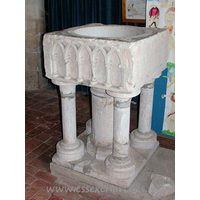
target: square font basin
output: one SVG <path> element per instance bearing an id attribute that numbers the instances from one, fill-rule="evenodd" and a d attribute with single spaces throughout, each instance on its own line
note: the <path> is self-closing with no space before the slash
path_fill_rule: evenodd
<path id="1" fill-rule="evenodd" d="M 127 92 L 135 94 L 135 95 L 140 93 L 140 88 L 145 84 L 160 76 L 161 72 L 166 68 L 166 59 L 168 43 L 168 33 L 166 29 L 146 28 L 142 27 L 119 25 L 90 24 L 88 25 L 80 26 L 45 34 L 44 39 L 44 51 L 46 76 L 54 81 L 60 81 L 81 84 L 87 86 L 121 92 Z"/>

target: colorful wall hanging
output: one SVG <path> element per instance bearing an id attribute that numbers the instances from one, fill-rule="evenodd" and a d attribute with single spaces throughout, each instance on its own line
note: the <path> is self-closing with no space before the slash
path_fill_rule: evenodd
<path id="1" fill-rule="evenodd" d="M 138 23 L 145 23 L 146 15 L 145 11 L 146 5 L 146 0 L 122 0 L 122 20 L 123 22 Z"/>
<path id="2" fill-rule="evenodd" d="M 146 27 L 157 28 L 164 28 L 169 30 L 168 58 L 168 60 L 166 68 L 163 72 L 160 78 L 155 81 L 154 103 L 153 107 L 152 124 L 152 129 L 159 135 L 171 138 L 175 138 L 175 0 L 147 0 L 146 13 Z"/>

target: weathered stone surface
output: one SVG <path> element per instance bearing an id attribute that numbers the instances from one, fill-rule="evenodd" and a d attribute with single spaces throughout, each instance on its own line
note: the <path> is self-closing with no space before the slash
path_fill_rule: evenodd
<path id="1" fill-rule="evenodd" d="M 168 177 L 156 174 L 152 174 L 151 177 L 152 180 L 148 191 L 149 193 L 150 194 L 155 197 L 160 197 L 169 195 L 174 193 L 175 191 L 175 184 L 173 180 Z"/>
<path id="2" fill-rule="evenodd" d="M 46 75 L 49 78 L 57 81 L 68 82 L 119 92 L 126 92 L 131 93 L 135 96 L 139 94 L 142 86 L 160 76 L 162 71 L 166 68 L 168 40 L 168 31 L 164 29 L 154 29 L 130 26 L 91 24 L 45 34 L 43 43 L 44 47 L 44 51 Z"/>
<path id="3" fill-rule="evenodd" d="M 39 88 L 36 80 L 38 80 L 38 72 L 36 71 L 26 71 L 25 75 L 25 79 L 26 91 L 33 90 L 38 90 Z"/>
<path id="4" fill-rule="evenodd" d="M 26 18 L 31 19 L 39 19 L 44 18 L 45 14 L 44 5 L 44 0 L 27 0 L 25 1 L 26 5 L 25 8 Z"/>
<path id="5" fill-rule="evenodd" d="M 26 16 L 25 23 L 25 49 L 26 55 L 25 69 L 26 67 L 25 73 L 25 77 L 26 79 L 25 84 L 26 90 L 37 90 L 41 88 L 49 86 L 48 85 L 48 80 L 44 77 L 43 70 L 44 72 L 43 60 L 42 43 L 43 35 L 46 31 L 45 24 L 44 0 L 26 0 L 25 11 Z"/>
<path id="6" fill-rule="evenodd" d="M 55 162 L 55 161 L 51 163 L 51 172 L 58 175 L 59 174 L 65 176 L 66 171 L 68 171 L 67 168 L 84 174 L 85 175 L 104 181 L 111 184 L 119 186 L 123 188 L 128 188 L 132 182 L 143 168 L 146 163 L 147 163 L 148 159 L 141 154 L 139 153 L 131 147 L 130 148 L 130 154 L 131 160 L 134 160 L 136 165 L 132 165 L 130 161 L 128 166 L 125 162 L 123 168 L 123 162 L 118 168 L 116 164 L 113 168 L 114 172 L 110 171 L 111 175 L 107 174 L 105 168 L 105 161 L 96 159 L 92 156 L 86 151 L 85 152 L 82 158 L 77 160 L 68 162 L 65 159 L 65 165 L 61 165 L 57 162 Z M 81 134 L 78 138 L 84 142 L 85 141 L 84 145 L 86 146 L 86 140 L 83 138 L 87 138 L 87 134 Z M 148 150 L 146 153 L 151 154 L 152 152 Z M 117 176 L 113 176 L 114 173 Z M 111 164 L 109 163 L 107 162 L 107 164 Z M 155 151 L 156 149 L 152 150 Z M 121 170 L 120 168 L 121 165 Z"/>
<path id="7" fill-rule="evenodd" d="M 150 131 L 151 113 L 153 98 L 153 81 L 160 76 L 162 71 L 166 68 L 168 39 L 168 31 L 164 29 L 153 29 L 129 26 L 93 24 L 90 24 L 59 31 L 45 34 L 44 39 L 44 53 L 46 77 L 50 78 L 53 83 L 60 86 L 62 101 L 63 140 L 57 144 L 57 151 L 53 158 L 51 165 L 52 173 L 62 174 L 66 172 L 65 168 L 69 168 L 73 170 L 104 181 L 124 188 L 128 188 L 150 158 L 158 146 L 158 143 L 155 136 L 150 142 L 147 148 L 142 148 L 141 155 L 138 150 L 130 146 L 129 130 L 130 120 L 130 106 L 131 98 L 139 94 L 142 90 L 151 85 L 147 92 L 148 94 L 149 107 L 142 101 L 143 111 L 141 120 L 144 121 L 139 129 L 145 132 Z M 92 118 L 91 129 L 88 124 L 87 130 L 83 133 L 82 140 L 86 145 L 78 145 L 82 141 L 76 138 L 76 126 L 75 103 L 74 92 L 63 96 L 63 90 L 69 91 L 72 85 L 77 85 L 79 84 L 91 87 L 92 95 Z"/>

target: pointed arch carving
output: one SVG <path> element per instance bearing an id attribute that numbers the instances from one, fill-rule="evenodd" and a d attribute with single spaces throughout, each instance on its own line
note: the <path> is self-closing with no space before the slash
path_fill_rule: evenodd
<path id="1" fill-rule="evenodd" d="M 63 59 L 64 51 L 64 46 L 58 41 L 54 41 L 53 44 L 51 55 L 51 73 L 53 77 L 58 77 L 59 75 L 58 71 L 58 67 L 57 62 L 59 61 L 59 57 L 60 55 L 61 59 Z M 61 55 L 57 52 L 59 52 L 58 48 L 59 49 L 61 50 Z"/>
<path id="2" fill-rule="evenodd" d="M 74 44 L 70 44 L 68 43 L 65 48 L 64 58 L 65 62 L 65 74 L 64 78 L 68 80 L 72 78 L 71 73 L 70 61 L 72 64 L 72 54 L 69 53 L 71 49 L 74 51 L 75 57 L 76 59 L 77 55 L 77 49 Z M 74 66 L 75 68 L 77 67 L 75 66 Z"/>

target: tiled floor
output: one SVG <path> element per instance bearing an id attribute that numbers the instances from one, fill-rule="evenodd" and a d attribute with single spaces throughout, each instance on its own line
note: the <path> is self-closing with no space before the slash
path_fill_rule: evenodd
<path id="1" fill-rule="evenodd" d="M 61 138 L 61 131 L 60 100 L 57 91 L 52 89 L 30 92 L 26 92 L 25 97 L 26 106 L 25 121 L 25 160 L 25 183 L 26 199 L 39 200 L 47 199 L 54 200 L 70 199 L 85 200 L 89 199 L 94 200 L 119 199 L 113 194 L 102 193 L 104 194 L 96 193 L 66 192 L 65 190 L 61 191 L 56 191 L 55 186 L 62 188 L 62 186 L 70 187 L 70 186 L 75 188 L 81 185 L 72 180 L 65 180 L 61 178 L 58 178 L 50 174 L 49 166 L 52 156 L 55 152 L 55 145 Z M 90 117 L 90 97 L 84 92 L 77 92 L 76 97 L 77 123 L 77 134 L 82 133 L 85 129 L 85 123 Z M 132 103 L 131 110 L 131 118 L 130 131 L 137 127 L 137 106 Z M 159 137 L 160 146 L 174 150 L 174 142 L 175 141 Z M 46 191 L 52 186 L 52 191 Z"/>

